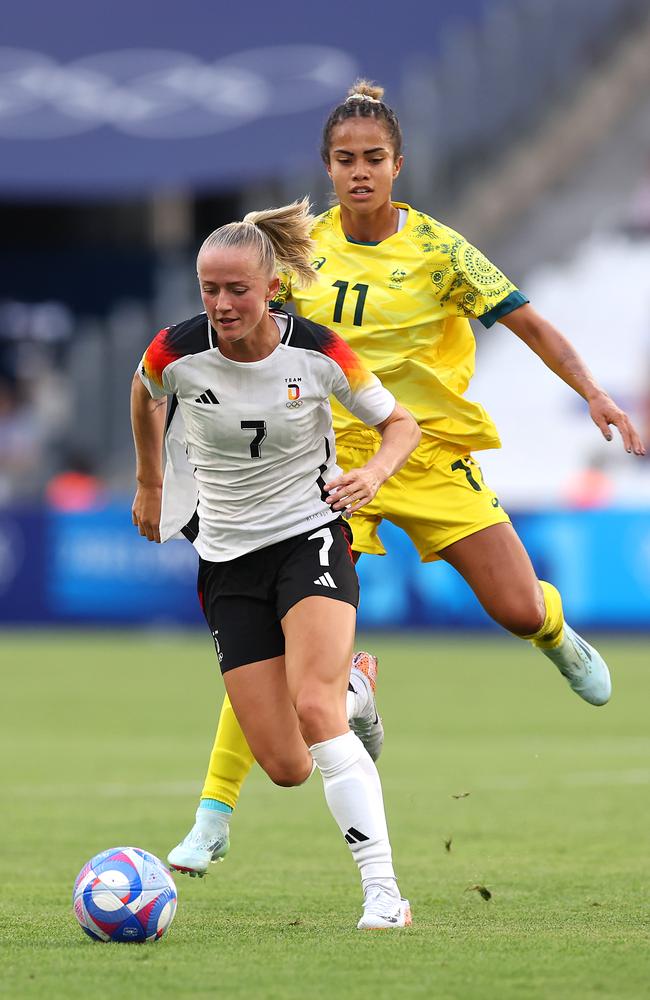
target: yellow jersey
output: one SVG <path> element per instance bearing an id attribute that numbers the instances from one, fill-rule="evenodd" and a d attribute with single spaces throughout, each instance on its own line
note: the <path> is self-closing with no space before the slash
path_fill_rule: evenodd
<path id="1" fill-rule="evenodd" d="M 298 314 L 333 330 L 344 338 L 365 364 L 415 417 L 426 436 L 471 450 L 501 447 L 495 424 L 481 405 L 463 398 L 474 370 L 475 340 L 468 318 L 477 318 L 487 327 L 528 300 L 484 255 L 452 229 L 402 203 L 393 204 L 406 212 L 406 222 L 399 231 L 376 245 L 351 242 L 343 232 L 339 205 L 317 217 L 311 234 L 317 246 L 314 264 L 319 280 L 307 289 L 291 284 L 291 277 L 284 273 L 276 300 L 280 305 L 291 299 Z M 336 402 L 332 404 L 336 436 L 354 434 L 363 426 Z"/>

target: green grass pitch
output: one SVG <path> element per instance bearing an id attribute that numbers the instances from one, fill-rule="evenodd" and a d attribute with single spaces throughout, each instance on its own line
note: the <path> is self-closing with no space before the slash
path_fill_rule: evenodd
<path id="1" fill-rule="evenodd" d="M 650 821 L 650 677 L 647 640 L 603 639 L 601 647 L 613 667 L 615 693 L 611 705 L 598 710 L 581 702 L 543 657 L 515 639 L 378 636 L 360 641 L 381 656 L 379 702 L 388 735 L 380 764 L 399 882 L 412 903 L 415 926 L 402 932 L 359 933 L 360 893 L 356 868 L 326 807 L 317 774 L 302 789 L 276 789 L 256 768 L 233 820 L 231 855 L 202 881 L 178 876 L 179 904 L 175 922 L 162 942 L 141 946 L 93 944 L 78 928 L 70 907 L 71 886 L 79 868 L 94 852 L 122 844 L 138 845 L 164 857 L 192 822 L 222 693 L 209 634 L 15 634 L 3 636 L 0 744 L 2 849 L 0 853 L 0 994 L 14 998 L 332 998 L 421 998 L 500 1000 L 642 998 L 650 981 L 649 837 Z M 471 886 L 480 885 L 493 893 L 488 902 Z"/>

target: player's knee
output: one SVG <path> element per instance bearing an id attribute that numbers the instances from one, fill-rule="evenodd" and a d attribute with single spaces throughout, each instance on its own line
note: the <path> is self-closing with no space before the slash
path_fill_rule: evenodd
<path id="1" fill-rule="evenodd" d="M 336 728 L 339 721 L 337 712 L 332 698 L 320 696 L 316 693 L 308 693 L 297 699 L 296 708 L 300 729 L 304 739 L 308 745 L 327 739 Z"/>
<path id="2" fill-rule="evenodd" d="M 311 773 L 312 768 L 307 758 L 299 761 L 290 761 L 274 758 L 261 762 L 263 768 L 274 784 L 283 787 L 294 787 L 300 785 L 305 782 Z"/>
<path id="3" fill-rule="evenodd" d="M 536 634 L 543 626 L 546 613 L 543 598 L 540 594 L 540 599 L 533 599 L 512 603 L 500 610 L 499 614 L 493 617 L 506 629 L 517 636 L 530 636 Z"/>

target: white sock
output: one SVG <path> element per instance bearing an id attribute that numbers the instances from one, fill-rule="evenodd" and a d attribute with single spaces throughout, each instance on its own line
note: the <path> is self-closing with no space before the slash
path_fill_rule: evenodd
<path id="1" fill-rule="evenodd" d="M 359 869 L 363 881 L 395 878 L 385 816 L 381 785 L 376 766 L 355 734 L 350 731 L 340 736 L 313 745 L 309 749 L 322 775 L 326 800 L 330 810 L 348 844 Z"/>
<path id="2" fill-rule="evenodd" d="M 354 718 L 360 718 L 364 713 L 368 705 L 368 694 L 364 683 L 356 679 L 352 673 L 348 685 L 348 690 L 346 696 L 346 709 L 348 721 Z"/>

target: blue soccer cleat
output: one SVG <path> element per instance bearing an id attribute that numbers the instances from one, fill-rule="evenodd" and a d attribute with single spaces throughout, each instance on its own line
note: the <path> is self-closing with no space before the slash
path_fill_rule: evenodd
<path id="1" fill-rule="evenodd" d="M 195 824 L 184 840 L 171 850 L 167 858 L 170 868 L 177 872 L 187 874 L 193 877 L 203 877 L 207 872 L 209 865 L 223 860 L 229 849 L 229 814 L 198 808 Z"/>
<path id="2" fill-rule="evenodd" d="M 612 685 L 608 667 L 600 654 L 568 625 L 564 622 L 562 642 L 555 648 L 541 650 L 555 665 L 568 682 L 573 691 L 586 701 L 597 706 L 606 704 L 611 696 Z"/>

